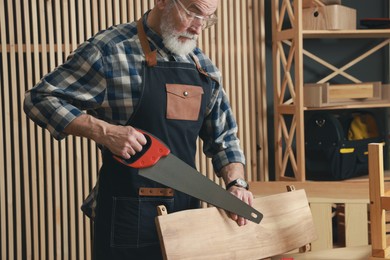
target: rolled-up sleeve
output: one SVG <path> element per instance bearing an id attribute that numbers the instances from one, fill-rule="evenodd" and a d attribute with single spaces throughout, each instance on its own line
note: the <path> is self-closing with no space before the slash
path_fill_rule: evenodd
<path id="1" fill-rule="evenodd" d="M 66 62 L 58 67 L 50 73 L 43 77 L 37 85 L 25 93 L 24 106 L 24 110 L 27 116 L 40 126 L 47 129 L 53 137 L 59 140 L 67 136 L 63 131 L 68 124 L 86 110 L 97 108 L 103 102 L 106 88 L 105 74 L 103 70 L 103 61 L 101 53 L 96 47 L 88 42 L 86 42 L 79 47 L 75 52 L 71 54 Z"/>

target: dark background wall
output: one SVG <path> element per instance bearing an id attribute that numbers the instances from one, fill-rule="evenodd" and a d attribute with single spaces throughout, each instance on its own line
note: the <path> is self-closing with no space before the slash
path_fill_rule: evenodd
<path id="1" fill-rule="evenodd" d="M 363 39 L 313 39 L 304 41 L 304 48 L 311 52 L 313 52 L 322 58 L 334 65 L 340 67 L 357 57 L 379 42 L 381 40 Z M 270 179 L 274 180 L 274 130 L 273 85 L 272 62 L 272 55 L 271 4 L 272 1 L 265 1 L 266 18 L 265 16 L 266 32 L 267 88 L 268 114 L 269 155 Z M 384 83 L 389 83 L 389 48 L 387 47 L 367 57 L 361 62 L 348 69 L 347 72 L 364 82 L 367 81 L 381 81 Z M 357 10 L 357 28 L 362 28 L 359 23 L 360 19 L 364 18 L 389 17 L 389 0 L 342 0 L 343 5 Z M 315 82 L 329 73 L 328 69 L 305 57 L 304 64 L 304 79 L 305 83 Z M 342 77 L 335 77 L 331 82 L 335 84 L 350 83 Z M 378 109 L 377 112 L 387 121 L 386 113 L 386 109 Z"/>

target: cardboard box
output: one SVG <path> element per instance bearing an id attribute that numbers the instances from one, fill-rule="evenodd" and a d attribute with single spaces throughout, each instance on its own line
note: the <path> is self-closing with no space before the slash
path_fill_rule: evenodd
<path id="1" fill-rule="evenodd" d="M 329 5 L 327 6 L 307 8 L 302 10 L 302 25 L 304 30 L 355 30 L 357 25 L 356 14 L 356 10 L 351 8 L 340 5 Z"/>

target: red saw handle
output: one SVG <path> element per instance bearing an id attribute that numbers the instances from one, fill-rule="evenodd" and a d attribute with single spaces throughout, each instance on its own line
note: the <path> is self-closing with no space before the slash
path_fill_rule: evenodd
<path id="1" fill-rule="evenodd" d="M 137 153 L 129 159 L 125 159 L 121 157 L 114 155 L 113 156 L 116 160 L 125 165 L 130 167 L 137 168 L 145 168 L 150 167 L 154 165 L 158 162 L 161 157 L 165 157 L 170 153 L 170 149 L 160 140 L 149 133 L 143 130 L 137 129 L 139 132 L 143 133 L 147 140 L 147 144 L 143 146 L 143 150 Z"/>

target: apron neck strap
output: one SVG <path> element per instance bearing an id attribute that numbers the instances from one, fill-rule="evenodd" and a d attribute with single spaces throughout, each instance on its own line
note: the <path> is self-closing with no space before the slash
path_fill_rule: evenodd
<path id="1" fill-rule="evenodd" d="M 144 29 L 142 18 L 140 18 L 137 22 L 137 26 L 138 36 L 140 40 L 141 46 L 145 55 L 146 62 L 149 67 L 153 67 L 157 65 L 157 50 L 151 51 L 147 37 L 145 32 Z M 202 74 L 208 77 L 209 77 L 215 81 L 218 82 L 218 80 L 211 76 L 205 71 L 203 69 L 200 64 L 200 62 L 197 56 L 192 53 L 190 55 L 191 57 L 194 61 L 198 71 Z"/>
<path id="2" fill-rule="evenodd" d="M 157 63 L 157 50 L 151 51 L 148 40 L 147 39 L 146 33 L 145 33 L 142 18 L 137 21 L 137 26 L 138 36 L 140 40 L 141 46 L 145 55 L 146 62 L 149 67 L 152 67 L 156 65 Z"/>
<path id="3" fill-rule="evenodd" d="M 195 54 L 191 53 L 190 55 L 193 60 L 195 63 L 197 69 L 199 73 L 200 73 L 206 76 L 207 77 L 208 77 L 217 82 L 219 81 L 214 77 L 210 75 L 201 67 L 199 59 Z"/>

